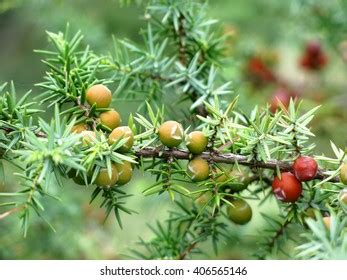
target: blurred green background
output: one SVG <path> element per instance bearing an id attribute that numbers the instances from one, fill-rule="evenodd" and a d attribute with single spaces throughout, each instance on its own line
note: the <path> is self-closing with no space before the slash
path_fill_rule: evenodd
<path id="1" fill-rule="evenodd" d="M 274 73 L 294 90 L 300 92 L 300 96 L 305 100 L 304 108 L 310 108 L 320 104 L 324 105 L 319 111 L 312 125 L 317 137 L 317 153 L 330 153 L 329 140 L 333 139 L 336 144 L 342 147 L 346 146 L 346 114 L 347 96 L 345 91 L 347 86 L 346 69 L 341 54 L 322 30 L 311 22 L 310 11 L 300 8 L 301 1 L 251 0 L 214 0 L 209 3 L 209 15 L 220 20 L 220 28 L 230 35 L 226 47 L 228 65 L 224 70 L 226 79 L 233 81 L 236 93 L 240 95 L 240 107 L 245 111 L 249 111 L 257 104 L 264 107 L 276 90 L 277 85 L 254 85 L 245 66 L 251 57 L 259 57 L 266 62 Z M 154 179 L 139 173 L 127 188 L 135 195 L 129 199 L 129 207 L 138 211 L 139 215 L 123 216 L 124 230 L 120 230 L 111 217 L 103 226 L 104 213 L 96 204 L 88 205 L 92 189 L 86 189 L 67 180 L 64 190 L 54 190 L 60 195 L 62 202 L 50 200 L 45 201 L 46 216 L 55 227 L 57 232 L 53 232 L 40 220 L 33 216 L 28 237 L 23 240 L 16 215 L 0 221 L 0 259 L 111 259 L 126 258 L 130 248 L 134 248 L 139 237 L 148 240 L 153 235 L 145 224 L 153 224 L 154 220 L 164 220 L 167 216 L 167 210 L 174 207 L 166 195 L 149 197 L 144 197 L 140 192 Z M 73 31 L 81 29 L 86 41 L 96 53 L 107 54 L 112 48 L 112 34 L 117 38 L 128 38 L 142 45 L 142 39 L 138 31 L 145 25 L 142 20 L 143 8 L 135 5 L 121 7 L 116 0 L 104 0 L 100 1 L 84 0 L 69 1 L 65 0 L 0 0 L 0 84 L 6 81 L 14 80 L 18 91 L 22 93 L 33 88 L 33 95 L 39 90 L 32 85 L 42 80 L 44 69 L 39 56 L 32 50 L 47 48 L 46 30 L 56 32 L 64 29 L 68 21 Z M 257 231 L 266 225 L 259 212 L 272 213 L 278 212 L 277 206 L 271 204 L 255 208 L 253 222 L 243 227 L 230 225 L 230 238 L 222 248 L 219 256 L 214 255 L 208 242 L 202 248 L 208 253 L 199 258 L 244 259 L 253 258 L 252 254 L 257 245 Z M 309 72 L 300 68 L 298 61 L 304 50 L 305 44 L 311 40 L 319 40 L 328 60 L 327 66 L 321 71 Z M 0 191 L 10 191 L 16 188 L 16 178 L 11 175 L 14 167 L 6 166 L 6 179 L 0 187 Z M 114 99 L 113 106 L 121 112 L 123 119 L 127 118 L 131 110 L 130 106 L 121 106 Z M 287 250 L 290 254 L 294 251 L 289 241 Z M 274 258 L 288 258 L 280 254 Z M 324 0 L 314 2 L 324 5 Z"/>

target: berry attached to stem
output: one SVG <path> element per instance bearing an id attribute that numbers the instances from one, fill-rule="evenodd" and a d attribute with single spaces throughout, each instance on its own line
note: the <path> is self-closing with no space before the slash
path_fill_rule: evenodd
<path id="1" fill-rule="evenodd" d="M 134 136 L 132 130 L 127 126 L 122 126 L 115 128 L 110 134 L 108 140 L 109 144 L 111 145 L 121 139 L 127 139 L 123 146 L 122 145 L 119 149 L 120 152 L 127 152 L 132 148 L 134 141 Z"/>
<path id="2" fill-rule="evenodd" d="M 175 121 L 165 121 L 159 128 L 158 134 L 159 136 L 160 141 L 166 146 L 170 148 L 176 147 L 180 145 L 183 140 L 183 135 L 184 131 L 182 125 L 179 123 Z"/>
<path id="3" fill-rule="evenodd" d="M 285 173 L 281 173 L 281 180 L 277 175 L 275 178 L 272 184 L 272 188 L 273 192 L 278 200 L 280 200 L 284 202 L 293 202 L 297 201 L 300 196 L 302 192 L 302 185 L 301 183 L 292 173 L 288 172 L 283 172 Z"/>
<path id="4" fill-rule="evenodd" d="M 120 116 L 118 112 L 114 110 L 112 110 L 105 112 L 101 113 L 99 117 L 100 121 L 101 124 L 106 126 L 111 129 L 114 129 L 120 125 L 121 121 L 121 120 Z"/>
<path id="5" fill-rule="evenodd" d="M 112 164 L 111 167 L 111 177 L 109 176 L 107 168 L 102 168 L 96 178 L 94 183 L 99 186 L 109 187 L 114 185 L 117 183 L 119 176 L 119 174 L 115 164 Z"/>
<path id="6" fill-rule="evenodd" d="M 131 163 L 127 161 L 122 162 L 124 163 L 116 163 L 115 165 L 118 171 L 118 175 L 119 175 L 117 183 L 118 185 L 122 185 L 126 184 L 131 180 L 132 176 L 133 169 Z"/>
<path id="7" fill-rule="evenodd" d="M 294 173 L 296 177 L 299 181 L 305 182 L 314 179 L 317 174 L 318 169 L 318 165 L 316 161 L 312 158 L 307 156 L 299 156 L 294 162 L 293 167 Z"/>
<path id="8" fill-rule="evenodd" d="M 110 104 L 112 100 L 112 95 L 110 90 L 105 86 L 101 84 L 96 84 L 98 85 L 94 85 L 87 90 L 86 95 L 86 100 L 91 107 L 92 107 L 95 103 L 97 108 L 107 108 Z"/>
<path id="9" fill-rule="evenodd" d="M 87 124 L 81 123 L 80 124 L 74 125 L 71 130 L 71 132 L 76 133 L 80 133 L 89 129 Z"/>
<path id="10" fill-rule="evenodd" d="M 186 145 L 189 151 L 194 154 L 200 154 L 205 151 L 208 143 L 208 139 L 204 134 L 203 132 L 199 131 L 194 131 L 190 133 L 189 133 L 186 139 Z"/>
<path id="11" fill-rule="evenodd" d="M 194 182 L 199 182 L 204 180 L 208 178 L 210 173 L 209 166 L 208 162 L 200 157 L 197 157 L 190 161 L 187 166 L 187 172 L 188 174 Z"/>

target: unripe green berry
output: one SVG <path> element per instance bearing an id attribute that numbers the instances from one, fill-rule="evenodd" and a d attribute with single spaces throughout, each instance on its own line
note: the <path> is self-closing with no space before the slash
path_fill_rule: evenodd
<path id="1" fill-rule="evenodd" d="M 120 140 L 121 139 L 127 139 L 124 145 L 121 147 L 119 149 L 120 152 L 125 152 L 129 151 L 132 147 L 134 142 L 134 136 L 132 130 L 127 126 L 122 126 L 115 128 L 110 134 L 108 140 L 108 141 L 110 145 Z"/>
<path id="2" fill-rule="evenodd" d="M 343 184 L 347 185 L 347 163 L 344 163 L 341 168 L 340 171 L 340 180 Z"/>
<path id="3" fill-rule="evenodd" d="M 230 220 L 237 224 L 242 225 L 243 225 L 247 223 L 251 220 L 252 216 L 252 210 L 250 206 L 246 201 L 241 199 L 236 199 L 238 200 L 232 200 L 231 202 L 232 206 L 230 205 L 228 209 L 228 215 L 230 219 Z"/>
<path id="4" fill-rule="evenodd" d="M 194 131 L 190 133 L 189 133 L 186 139 L 186 145 L 189 151 L 194 154 L 200 154 L 206 150 L 208 142 L 208 139 L 203 132 L 199 131 Z"/>
<path id="5" fill-rule="evenodd" d="M 110 90 L 105 86 L 101 84 L 96 84 L 98 85 L 94 85 L 87 90 L 86 95 L 86 100 L 90 106 L 94 105 L 95 104 L 97 108 L 107 108 L 110 104 L 112 100 L 112 95 Z"/>
<path id="6" fill-rule="evenodd" d="M 107 168 L 102 168 L 99 172 L 94 182 L 96 185 L 101 186 L 112 186 L 116 184 L 119 176 L 118 171 L 115 164 L 112 164 L 111 167 L 111 177 L 109 176 Z"/>
<path id="7" fill-rule="evenodd" d="M 117 163 L 115 164 L 118 171 L 118 175 L 119 175 L 117 183 L 118 185 L 122 185 L 126 184 L 131 180 L 132 176 L 133 169 L 131 163 L 126 161 L 122 162 L 124 163 Z"/>
<path id="8" fill-rule="evenodd" d="M 165 121 L 159 128 L 158 133 L 160 141 L 166 146 L 170 148 L 176 147 L 180 145 L 183 139 L 183 133 L 184 133 L 182 125 L 175 121 Z"/>
<path id="9" fill-rule="evenodd" d="M 208 162 L 200 157 L 197 157 L 190 161 L 187 166 L 187 172 L 188 174 L 194 182 L 199 182 L 205 180 L 209 177 L 209 166 Z"/>

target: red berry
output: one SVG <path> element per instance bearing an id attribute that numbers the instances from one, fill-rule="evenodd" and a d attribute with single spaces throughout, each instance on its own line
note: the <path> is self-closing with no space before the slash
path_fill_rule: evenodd
<path id="1" fill-rule="evenodd" d="M 247 65 L 247 71 L 251 79 L 257 84 L 263 84 L 271 82 L 274 82 L 276 79 L 274 74 L 272 71 L 260 57 L 254 56 L 256 57 L 251 57 Z"/>
<path id="2" fill-rule="evenodd" d="M 321 46 L 319 42 L 317 41 L 311 41 L 307 43 L 306 48 L 306 53 L 310 54 L 311 55 L 316 55 L 320 53 L 321 53 Z"/>
<path id="3" fill-rule="evenodd" d="M 284 202 L 293 202 L 297 201 L 300 196 L 302 192 L 302 185 L 301 183 L 292 173 L 288 172 L 283 172 L 285 173 L 281 173 L 281 180 L 280 178 L 276 176 L 272 184 L 272 188 L 274 195 L 275 193 L 276 198 Z"/>
<path id="4" fill-rule="evenodd" d="M 294 173 L 297 179 L 302 182 L 309 181 L 315 178 L 316 175 L 318 170 L 318 165 L 316 161 L 312 158 L 307 156 L 301 156 L 295 160 L 293 166 Z"/>
<path id="5" fill-rule="evenodd" d="M 320 43 L 315 41 L 312 41 L 307 44 L 303 55 L 300 60 L 300 63 L 302 67 L 308 70 L 319 70 L 323 68 L 327 63 L 327 58 L 324 52 L 321 47 Z"/>

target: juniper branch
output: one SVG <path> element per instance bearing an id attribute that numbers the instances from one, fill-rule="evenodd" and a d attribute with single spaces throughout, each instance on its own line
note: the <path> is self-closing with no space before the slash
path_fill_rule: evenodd
<path id="1" fill-rule="evenodd" d="M 264 169 L 277 170 L 277 168 L 284 172 L 292 171 L 292 163 L 288 161 L 272 159 L 266 162 L 253 159 L 254 160 L 249 160 L 247 156 L 237 154 L 229 153 L 221 153 L 216 151 L 213 153 L 205 152 L 200 156 L 208 161 L 212 161 L 218 163 L 222 163 L 231 164 L 236 163 L 240 165 L 248 166 L 254 168 L 260 168 Z M 156 148 L 149 147 L 135 151 L 135 155 L 139 158 L 167 158 L 172 157 L 176 159 L 185 160 L 191 159 L 191 154 L 187 151 L 175 149 L 169 150 L 164 150 Z M 319 169 L 316 176 L 314 179 L 322 180 L 327 178 L 329 175 L 327 170 L 320 168 Z M 329 180 L 331 182 L 339 182 L 339 178 L 335 177 Z"/>

